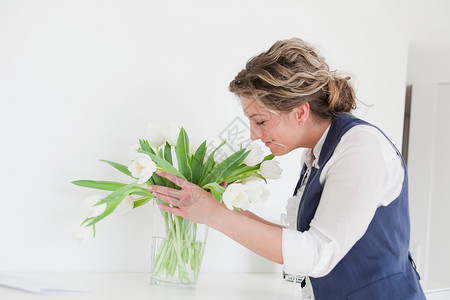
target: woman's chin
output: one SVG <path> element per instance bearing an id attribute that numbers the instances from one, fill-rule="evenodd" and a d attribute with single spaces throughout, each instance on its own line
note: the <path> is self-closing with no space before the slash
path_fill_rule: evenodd
<path id="1" fill-rule="evenodd" d="M 288 149 L 277 145 L 271 144 L 268 148 L 274 156 L 281 156 L 287 154 L 289 152 Z"/>

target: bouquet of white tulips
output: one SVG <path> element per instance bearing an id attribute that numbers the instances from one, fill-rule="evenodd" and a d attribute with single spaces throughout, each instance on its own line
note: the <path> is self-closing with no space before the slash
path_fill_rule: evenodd
<path id="1" fill-rule="evenodd" d="M 225 140 L 207 156 L 208 151 L 206 141 L 196 148 L 190 150 L 189 139 L 185 129 L 178 129 L 178 138 L 161 137 L 156 130 L 153 137 L 147 140 L 141 139 L 131 162 L 129 166 L 106 160 L 102 160 L 134 180 L 130 183 L 124 183 L 109 181 L 79 180 L 72 183 L 80 186 L 102 190 L 111 191 L 105 198 L 90 198 L 92 210 L 97 212 L 87 217 L 81 225 L 85 227 L 92 226 L 95 234 L 95 224 L 116 210 L 122 210 L 127 206 L 134 209 L 145 204 L 154 198 L 158 203 L 162 201 L 154 197 L 151 192 L 146 189 L 146 185 L 161 185 L 179 189 L 175 184 L 156 174 L 157 169 L 177 176 L 193 183 L 210 192 L 218 202 L 223 202 L 230 209 L 248 209 L 250 203 L 266 200 L 268 193 L 264 186 L 265 178 L 279 178 L 281 171 L 277 162 L 272 160 L 274 156 L 270 155 L 265 156 L 256 144 L 246 148 L 241 147 L 218 164 L 213 156 L 226 144 Z M 152 275 L 158 276 L 166 272 L 166 276 L 171 276 L 177 272 L 180 282 L 187 282 L 191 280 L 187 274 L 188 267 L 193 271 L 195 281 L 200 268 L 202 250 L 195 243 L 196 224 L 177 216 L 160 211 L 164 221 L 167 240 L 175 240 L 179 242 L 163 242 L 154 258 Z M 229 183 L 226 187 L 219 185 L 223 182 Z"/>

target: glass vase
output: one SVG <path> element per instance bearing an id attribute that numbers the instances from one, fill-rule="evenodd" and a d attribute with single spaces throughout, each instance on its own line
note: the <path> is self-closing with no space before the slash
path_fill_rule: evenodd
<path id="1" fill-rule="evenodd" d="M 208 227 L 202 224 L 198 224 L 160 210 L 156 204 L 161 201 L 154 201 L 153 214 L 152 256 L 151 271 L 151 283 L 163 286 L 180 287 L 192 288 L 196 286 L 200 270 L 207 238 Z"/>

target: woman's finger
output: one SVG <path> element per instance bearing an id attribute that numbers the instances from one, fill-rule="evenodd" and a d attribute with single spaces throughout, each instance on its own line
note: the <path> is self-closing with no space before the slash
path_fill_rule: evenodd
<path id="1" fill-rule="evenodd" d="M 156 171 L 156 174 L 169 180 L 174 183 L 178 186 L 182 188 L 190 184 L 188 181 L 175 175 L 166 172 L 160 171 Z"/>
<path id="2" fill-rule="evenodd" d="M 154 196 L 159 199 L 169 204 L 176 205 L 174 206 L 179 206 L 180 203 L 179 198 L 174 197 L 169 195 L 161 194 L 156 192 L 152 192 L 153 196 Z"/>
<path id="3" fill-rule="evenodd" d="M 157 185 L 149 185 L 147 188 L 148 190 L 154 194 L 157 193 L 161 195 L 164 195 L 176 198 L 180 198 L 181 196 L 181 190 L 174 189 L 169 187 Z"/>
<path id="4" fill-rule="evenodd" d="M 195 204 L 202 198 L 203 194 L 204 191 L 200 188 L 197 186 L 193 186 L 195 187 L 187 188 L 185 189 L 182 197 L 180 198 L 179 207 L 187 207 L 191 206 Z"/>
<path id="5" fill-rule="evenodd" d="M 159 206 L 160 210 L 162 210 L 173 215 L 181 216 L 181 210 L 175 207 L 171 207 L 163 204 L 158 204 L 158 208 Z"/>
<path id="6" fill-rule="evenodd" d="M 223 187 L 227 187 L 228 183 L 227 181 L 224 181 L 219 184 L 219 185 Z"/>
<path id="7" fill-rule="evenodd" d="M 202 198 L 203 192 L 205 191 L 196 185 L 189 182 L 175 175 L 166 172 L 158 171 L 157 172 L 158 175 L 167 179 L 171 181 L 183 189 L 180 190 L 174 189 L 163 186 L 155 185 L 149 185 L 148 190 L 152 192 L 155 196 L 168 203 L 175 205 L 179 207 L 188 207 L 193 205 Z"/>

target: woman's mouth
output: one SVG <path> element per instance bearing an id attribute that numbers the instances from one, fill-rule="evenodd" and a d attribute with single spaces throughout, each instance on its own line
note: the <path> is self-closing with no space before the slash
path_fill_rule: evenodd
<path id="1" fill-rule="evenodd" d="M 264 144 L 268 147 L 269 147 L 271 143 L 270 141 L 269 141 Z"/>

